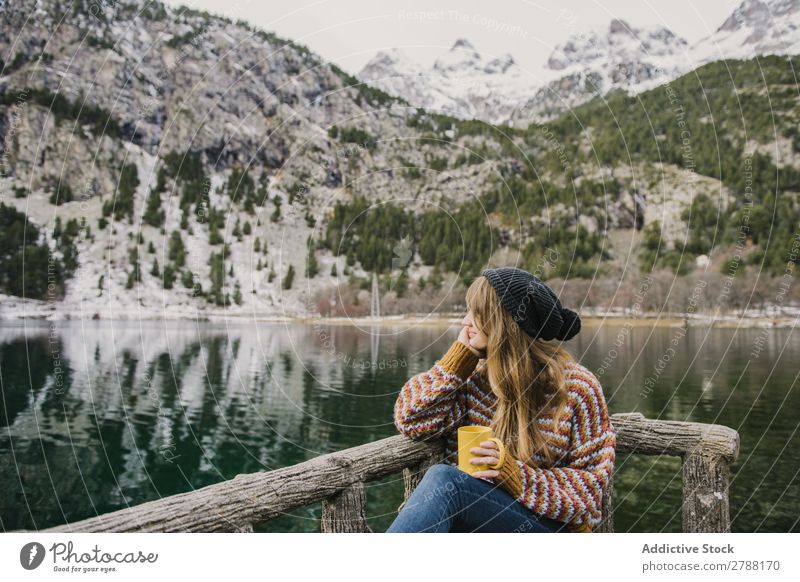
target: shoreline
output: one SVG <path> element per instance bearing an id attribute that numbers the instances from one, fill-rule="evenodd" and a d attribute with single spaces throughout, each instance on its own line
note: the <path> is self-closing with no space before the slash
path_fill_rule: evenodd
<path id="1" fill-rule="evenodd" d="M 693 315 L 685 317 L 675 314 L 660 316 L 656 314 L 633 317 L 626 314 L 609 314 L 604 316 L 596 315 L 581 315 L 581 327 L 598 327 L 609 323 L 615 325 L 658 327 L 700 327 L 707 326 L 725 328 L 751 327 L 756 328 L 794 328 L 800 320 L 800 316 L 775 316 L 753 315 L 743 317 L 734 315 L 714 316 Z M 311 318 L 289 317 L 277 320 L 291 323 L 310 324 L 323 322 L 335 325 L 389 325 L 403 323 L 437 326 L 458 325 L 463 315 L 426 317 L 416 316 L 389 316 L 376 319 L 367 317 L 361 318 Z M 255 321 L 270 321 L 269 319 Z"/>
<path id="2" fill-rule="evenodd" d="M 390 315 L 374 318 L 370 316 L 348 317 L 338 316 L 334 317 L 258 314 L 243 312 L 210 310 L 202 312 L 176 311 L 161 313 L 145 310 L 141 313 L 126 311 L 116 313 L 105 309 L 103 318 L 93 311 L 76 313 L 64 310 L 46 309 L 37 309 L 0 310 L 0 325 L 16 322 L 103 322 L 156 322 L 160 321 L 216 323 L 284 323 L 314 325 L 387 326 L 412 324 L 438 327 L 459 325 L 464 314 L 416 314 Z M 586 310 L 581 316 L 582 327 L 598 327 L 606 324 L 632 326 L 666 327 L 773 328 L 794 328 L 800 318 L 800 309 L 786 309 L 779 313 L 762 312 L 698 314 L 652 313 L 635 314 L 620 312 L 597 313 Z M 16 315 L 21 311 L 24 315 Z"/>

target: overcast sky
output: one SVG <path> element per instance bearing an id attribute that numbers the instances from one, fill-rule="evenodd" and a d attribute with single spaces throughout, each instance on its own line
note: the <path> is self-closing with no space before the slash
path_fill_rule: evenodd
<path id="1" fill-rule="evenodd" d="M 713 33 L 742 0 L 495 0 L 395 0 L 167 0 L 167 4 L 177 6 L 182 4 L 237 19 L 242 18 L 263 29 L 298 42 L 352 74 L 356 74 L 377 51 L 395 47 L 402 49 L 414 60 L 428 66 L 460 37 L 466 38 L 487 58 L 510 52 L 521 67 L 531 72 L 540 70 L 554 47 L 571 35 L 607 25 L 612 18 L 623 18 L 632 26 L 665 26 L 691 43 Z"/>

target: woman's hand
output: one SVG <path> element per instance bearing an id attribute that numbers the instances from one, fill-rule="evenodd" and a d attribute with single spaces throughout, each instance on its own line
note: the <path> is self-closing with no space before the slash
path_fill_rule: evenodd
<path id="1" fill-rule="evenodd" d="M 486 354 L 485 350 L 478 350 L 471 345 L 470 340 L 468 336 L 467 330 L 467 326 L 463 326 L 459 334 L 458 340 L 465 344 L 470 350 L 474 354 L 481 358 L 485 358 Z"/>
<path id="2" fill-rule="evenodd" d="M 470 459 L 470 464 L 485 464 L 492 465 L 500 462 L 500 452 L 497 443 L 493 441 L 482 441 L 479 447 L 470 448 L 470 454 L 478 455 Z M 488 470 L 478 471 L 471 475 L 477 478 L 494 478 L 500 475 L 500 471 L 495 469 L 486 469 Z"/>

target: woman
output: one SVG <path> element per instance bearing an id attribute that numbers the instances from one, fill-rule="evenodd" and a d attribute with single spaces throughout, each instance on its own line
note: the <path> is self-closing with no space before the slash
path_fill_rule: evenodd
<path id="1" fill-rule="evenodd" d="M 431 369 L 409 379 L 401 390 L 394 408 L 394 422 L 401 433 L 415 439 L 442 436 L 446 438 L 445 461 L 431 466 L 386 532 L 589 532 L 601 522 L 601 495 L 609 480 L 615 460 L 616 433 L 610 422 L 601 385 L 592 372 L 574 360 L 560 344 L 578 334 L 581 324 L 578 314 L 563 307 L 554 292 L 537 277 L 521 269 L 506 267 L 486 270 L 470 285 L 466 295 L 467 311 L 460 334 L 442 358 Z M 470 450 L 472 464 L 487 464 L 492 468 L 469 474 L 457 468 L 457 427 L 467 425 L 490 426 L 503 447 L 489 440 Z"/>

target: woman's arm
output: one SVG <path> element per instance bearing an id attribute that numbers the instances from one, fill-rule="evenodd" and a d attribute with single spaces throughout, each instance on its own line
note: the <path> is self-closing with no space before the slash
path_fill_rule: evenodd
<path id="1" fill-rule="evenodd" d="M 573 420 L 569 461 L 566 466 L 546 469 L 531 466 L 507 454 L 496 481 L 521 503 L 536 513 L 560 521 L 569 522 L 572 530 L 589 531 L 601 522 L 601 507 L 602 493 L 608 482 L 614 466 L 616 449 L 616 433 L 611 424 L 602 390 L 596 378 L 589 378 L 586 383 L 582 382 L 573 401 Z"/>
<path id="2" fill-rule="evenodd" d="M 394 424 L 402 434 L 413 438 L 436 434 L 445 434 L 456 427 L 461 419 L 465 418 L 466 410 L 458 396 L 458 390 L 473 372 L 480 358 L 469 347 L 459 340 L 455 340 L 443 357 L 434 364 L 430 370 L 411 377 L 402 387 L 394 407 Z"/>

